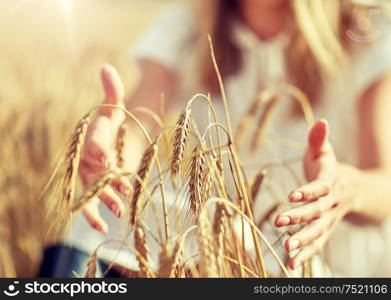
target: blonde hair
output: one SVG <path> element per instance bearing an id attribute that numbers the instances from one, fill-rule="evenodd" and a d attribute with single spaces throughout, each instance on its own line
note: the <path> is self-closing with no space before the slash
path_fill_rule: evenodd
<path id="1" fill-rule="evenodd" d="M 318 99 L 324 80 L 345 67 L 348 63 L 348 55 L 352 41 L 346 35 L 345 31 L 355 25 L 359 17 L 367 14 L 368 4 L 357 3 L 353 0 L 291 0 L 292 15 L 295 20 L 286 57 L 288 75 L 290 82 L 303 90 L 313 103 Z M 241 57 L 239 51 L 231 39 L 229 18 L 237 9 L 237 0 L 197 0 L 196 13 L 199 21 L 198 42 L 198 54 L 200 70 L 199 84 L 213 93 L 218 93 L 218 84 L 213 72 L 206 38 L 207 34 L 211 35 L 214 42 L 216 55 L 223 74 L 227 77 L 238 71 L 241 66 Z"/>

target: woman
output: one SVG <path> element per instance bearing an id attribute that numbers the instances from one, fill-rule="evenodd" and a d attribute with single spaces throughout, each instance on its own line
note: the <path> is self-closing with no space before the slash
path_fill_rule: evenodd
<path id="1" fill-rule="evenodd" d="M 354 1 L 302 0 L 244 0 L 204 1 L 197 1 L 198 7 L 193 11 L 184 5 L 165 16 L 140 43 L 136 53 L 141 72 L 140 82 L 131 96 L 123 103 L 124 91 L 119 76 L 111 66 L 102 69 L 102 80 L 106 96 L 104 103 L 126 106 L 129 110 L 141 104 L 159 113 L 161 92 L 165 97 L 165 111 L 197 91 L 213 92 L 215 99 L 219 97 L 218 86 L 209 55 L 206 35 L 211 32 L 219 65 L 223 73 L 235 128 L 250 102 L 262 88 L 275 86 L 287 81 L 302 89 L 309 97 L 317 118 L 324 118 L 314 124 L 305 139 L 305 121 L 287 101 L 281 101 L 275 119 L 280 121 L 270 129 L 273 133 L 300 141 L 308 141 L 302 160 L 306 183 L 290 192 L 288 196 L 289 202 L 301 204 L 278 214 L 274 221 L 276 227 L 287 227 L 299 224 L 303 227 L 287 239 L 284 245 L 286 251 L 293 253 L 288 265 L 293 269 L 310 259 L 329 242 L 330 254 L 327 261 L 335 274 L 347 276 L 391 276 L 391 269 L 383 268 L 389 260 L 390 240 L 387 221 L 391 214 L 391 160 L 388 154 L 391 149 L 388 127 L 391 108 L 388 97 L 391 93 L 391 55 L 387 55 L 391 45 L 385 34 L 378 36 L 382 31 L 382 10 L 355 5 Z M 105 170 L 115 167 L 115 141 L 119 127 L 126 117 L 118 110 L 102 109 L 89 130 L 82 158 L 80 174 L 86 188 Z M 105 189 L 103 193 L 84 207 L 83 214 L 93 228 L 102 233 L 107 233 L 109 227 L 99 213 L 98 204 L 101 200 L 118 218 L 124 214 L 124 206 L 117 192 L 125 195 L 130 187 L 129 182 L 122 180 Z M 285 159 L 300 153 L 272 146 L 261 155 L 267 159 Z M 137 152 L 128 163 L 135 165 L 143 149 L 142 138 L 135 130 L 131 138 L 133 151 Z M 380 21 L 371 27 L 368 21 L 372 14 Z M 153 123 L 146 118 L 142 120 L 153 129 Z M 190 74 L 200 74 L 197 82 L 191 81 L 195 76 Z M 365 264 L 358 254 L 368 256 Z M 192 66 L 199 66 L 195 73 L 189 71 Z"/>

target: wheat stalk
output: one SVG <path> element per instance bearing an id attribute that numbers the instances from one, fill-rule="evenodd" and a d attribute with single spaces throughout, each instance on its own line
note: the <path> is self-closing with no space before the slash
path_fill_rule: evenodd
<path id="1" fill-rule="evenodd" d="M 254 152 L 258 149 L 264 140 L 267 132 L 268 127 L 272 119 L 273 113 L 275 111 L 277 102 L 277 97 L 272 97 L 266 104 L 263 112 L 261 115 L 257 127 L 256 125 L 256 130 L 252 140 L 251 147 L 251 151 Z"/>
<path id="2" fill-rule="evenodd" d="M 261 104 L 269 100 L 275 93 L 274 89 L 269 88 L 260 92 L 250 105 L 246 112 L 240 121 L 237 127 L 235 135 L 235 144 L 239 149 L 241 145 L 243 145 L 244 140 L 246 136 L 246 133 L 250 131 L 250 127 L 256 115 Z"/>

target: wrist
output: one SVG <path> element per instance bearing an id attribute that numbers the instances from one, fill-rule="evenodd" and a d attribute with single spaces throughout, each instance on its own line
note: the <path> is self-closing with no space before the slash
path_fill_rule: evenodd
<path id="1" fill-rule="evenodd" d="M 348 213 L 352 213 L 356 214 L 361 213 L 363 205 L 364 207 L 363 201 L 364 197 L 362 197 L 361 186 L 362 182 L 361 178 L 363 173 L 358 169 L 348 165 L 340 164 L 339 169 L 340 167 L 340 177 L 343 182 L 341 188 L 345 199 L 348 204 Z"/>

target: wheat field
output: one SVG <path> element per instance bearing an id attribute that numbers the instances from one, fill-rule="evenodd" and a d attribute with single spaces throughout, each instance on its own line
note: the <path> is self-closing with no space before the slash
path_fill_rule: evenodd
<path id="1" fill-rule="evenodd" d="M 103 95 L 99 80 L 99 69 L 105 63 L 110 63 L 117 67 L 124 80 L 127 91 L 130 92 L 137 79 L 137 71 L 130 56 L 132 46 L 141 34 L 172 1 L 130 1 L 86 0 L 80 1 L 46 0 L 0 0 L 0 69 L 2 81 L 0 88 L 0 134 L 2 142 L 0 149 L 0 276 L 35 276 L 46 240 L 42 234 L 44 230 L 42 205 L 37 197 L 48 179 L 60 154 L 66 145 L 67 139 L 78 119 L 94 105 L 101 102 Z"/>

